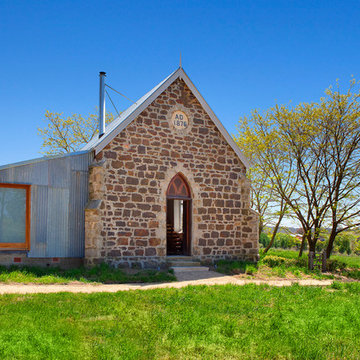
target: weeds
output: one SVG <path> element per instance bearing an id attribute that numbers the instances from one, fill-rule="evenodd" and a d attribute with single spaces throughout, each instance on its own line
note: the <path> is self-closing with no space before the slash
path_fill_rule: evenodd
<path id="1" fill-rule="evenodd" d="M 0 282 L 7 283 L 35 283 L 40 284 L 67 283 L 77 281 L 88 283 L 92 282 L 103 283 L 120 283 L 159 282 L 176 281 L 176 279 L 172 271 L 142 270 L 134 272 L 128 272 L 123 269 L 117 269 L 105 264 L 101 264 L 91 268 L 80 268 L 65 270 L 58 268 L 52 268 L 32 267 L 26 266 L 22 267 L 16 266 L 5 267 L 0 265 Z"/>
<path id="2" fill-rule="evenodd" d="M 300 259 L 297 252 L 292 250 L 285 250 L 271 249 L 267 254 L 263 254 L 260 250 L 260 261 L 256 264 L 243 261 L 230 261 L 222 260 L 217 263 L 217 270 L 222 273 L 235 275 L 240 274 L 245 274 L 253 276 L 268 277 L 282 277 L 280 278 L 292 277 L 301 278 L 306 277 L 310 277 L 318 279 L 333 279 L 337 276 L 344 276 L 353 279 L 360 280 L 360 256 L 355 256 L 335 255 L 327 261 L 328 273 L 322 273 L 320 269 L 308 270 L 307 263 L 307 256 L 305 253 Z"/>

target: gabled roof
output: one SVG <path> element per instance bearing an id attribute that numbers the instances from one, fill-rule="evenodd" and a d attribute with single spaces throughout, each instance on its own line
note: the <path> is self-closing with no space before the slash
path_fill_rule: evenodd
<path id="1" fill-rule="evenodd" d="M 105 134 L 100 138 L 94 138 L 80 150 L 94 150 L 96 155 L 104 148 L 124 129 L 135 119 L 166 89 L 177 79 L 182 79 L 195 96 L 223 136 L 235 152 L 246 168 L 250 165 L 245 156 L 243 155 L 233 139 L 229 134 L 215 114 L 199 92 L 183 69 L 180 67 L 160 83 L 122 113 L 111 124 L 107 126 Z"/>

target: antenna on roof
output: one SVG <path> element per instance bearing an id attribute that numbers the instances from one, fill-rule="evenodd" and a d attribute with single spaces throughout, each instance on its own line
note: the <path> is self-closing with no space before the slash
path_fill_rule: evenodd
<path id="1" fill-rule="evenodd" d="M 182 61 L 181 50 L 180 52 L 179 65 L 180 68 L 182 68 Z"/>

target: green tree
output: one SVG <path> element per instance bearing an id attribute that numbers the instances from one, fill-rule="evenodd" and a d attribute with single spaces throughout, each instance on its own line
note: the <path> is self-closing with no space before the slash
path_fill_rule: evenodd
<path id="1" fill-rule="evenodd" d="M 254 154 L 255 165 L 260 171 L 258 176 L 266 178 L 271 184 L 271 188 L 278 198 L 283 200 L 289 209 L 302 225 L 304 235 L 303 239 L 307 241 L 311 252 L 315 252 L 321 229 L 326 224 L 332 226 L 332 235 L 359 225 L 360 204 L 359 189 L 360 152 L 359 93 L 352 91 L 356 81 L 352 81 L 349 91 L 345 94 L 329 89 L 326 93 L 327 97 L 323 98 L 317 103 L 304 103 L 293 107 L 277 105 L 263 114 L 254 111 L 250 119 L 241 119 L 237 139 L 240 147 Z M 328 248 L 332 248 L 333 242 L 329 241 Z"/>
<path id="2" fill-rule="evenodd" d="M 355 236 L 355 237 L 353 245 L 353 251 L 356 255 L 360 255 L 360 238 L 359 236 Z"/>
<path id="3" fill-rule="evenodd" d="M 342 254 L 346 253 L 350 255 L 353 247 L 355 251 L 356 241 L 356 237 L 352 234 L 347 232 L 343 232 L 336 236 L 336 238 L 334 244 L 335 250 Z"/>
<path id="4" fill-rule="evenodd" d="M 270 239 L 267 233 L 263 232 L 261 233 L 260 234 L 259 239 L 259 243 L 262 244 L 263 247 L 267 247 L 270 242 Z"/>
<path id="5" fill-rule="evenodd" d="M 360 92 L 355 80 L 353 79 L 347 92 L 343 94 L 341 93 L 338 84 L 336 90 L 327 89 L 327 98 L 322 100 L 319 106 L 319 111 L 321 118 L 321 130 L 323 135 L 320 142 L 313 144 L 314 151 L 317 156 L 322 159 L 322 164 L 324 169 L 325 183 L 328 189 L 329 203 L 329 212 L 327 223 L 331 230 L 326 251 L 327 257 L 329 258 L 333 249 L 335 240 L 342 232 L 352 229 L 360 225 L 360 105 Z"/>
<path id="6" fill-rule="evenodd" d="M 41 147 L 43 155 L 53 155 L 73 152 L 78 150 L 98 134 L 98 114 L 90 114 L 86 117 L 78 114 L 73 114 L 69 116 L 65 116 L 61 113 L 46 111 L 45 118 L 46 125 L 42 128 L 38 128 L 38 133 L 42 138 L 43 142 Z M 113 121 L 114 117 L 112 113 L 106 113 L 106 125 Z"/>
<path id="7" fill-rule="evenodd" d="M 263 116 L 255 110 L 250 118 L 245 117 L 241 119 L 238 125 L 238 133 L 235 137 L 236 142 L 244 154 L 249 158 L 251 166 L 247 174 L 251 182 L 252 200 L 252 207 L 260 214 L 260 229 L 262 230 L 264 226 L 272 225 L 274 227 L 271 238 L 264 251 L 265 254 L 273 245 L 279 228 L 284 217 L 288 215 L 288 205 L 281 194 L 283 192 L 290 196 L 295 189 L 297 180 L 292 170 L 292 159 L 289 155 L 286 147 L 282 146 L 282 142 L 277 131 L 272 125 L 272 121 L 267 116 Z M 276 175 L 274 171 L 276 168 Z"/>
<path id="8" fill-rule="evenodd" d="M 235 137 L 235 141 L 245 155 L 250 161 L 250 167 L 247 174 L 251 184 L 251 206 L 260 215 L 259 228 L 259 234 L 261 234 L 266 226 L 274 226 L 271 238 L 264 251 L 265 254 L 273 246 L 277 232 L 283 219 L 287 213 L 287 204 L 279 194 L 277 186 L 274 184 L 274 180 L 270 175 L 269 162 L 264 162 L 264 156 L 273 161 L 280 169 L 282 165 L 279 160 L 285 157 L 286 149 L 269 145 L 277 142 L 277 135 L 275 131 L 268 126 L 270 124 L 258 112 L 254 111 L 250 119 L 246 118 L 241 119 L 238 125 L 238 133 Z M 292 192 L 293 185 L 290 180 L 290 173 L 287 177 L 282 175 L 280 181 L 285 191 Z M 254 129 L 254 122 L 259 126 Z M 276 157 L 272 156 L 276 151 Z"/>
<path id="9" fill-rule="evenodd" d="M 297 239 L 291 235 L 286 233 L 278 233 L 276 236 L 275 243 L 275 247 L 278 248 L 288 249 L 289 248 L 295 247 L 297 243 Z"/>

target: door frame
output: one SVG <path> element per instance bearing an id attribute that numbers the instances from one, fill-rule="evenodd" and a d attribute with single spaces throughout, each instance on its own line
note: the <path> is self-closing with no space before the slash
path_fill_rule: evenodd
<path id="1" fill-rule="evenodd" d="M 185 222 L 186 228 L 186 234 L 184 228 L 184 234 L 185 238 L 184 241 L 184 245 L 183 256 L 191 256 L 192 252 L 192 204 L 192 198 L 189 184 L 185 177 L 181 173 L 177 173 L 171 180 L 169 183 L 166 194 L 166 225 L 167 227 L 168 211 L 168 200 L 184 200 L 183 217 L 183 228 Z M 181 193 L 177 193 L 176 189 L 171 185 L 175 182 L 176 178 L 180 178 L 183 184 L 181 191 Z M 167 232 L 166 235 L 166 254 L 168 250 L 167 241 Z M 171 255 L 167 254 L 167 256 L 173 256 Z M 186 211 L 184 210 L 186 206 Z"/>
<path id="2" fill-rule="evenodd" d="M 191 240 L 192 236 L 192 199 L 188 199 L 172 197 L 166 197 L 166 227 L 168 223 L 168 200 L 183 200 L 184 204 L 183 211 L 183 225 L 184 237 L 183 254 L 178 256 L 191 256 L 192 254 Z M 168 243 L 167 232 L 166 234 L 166 249 L 167 256 L 177 256 L 175 255 L 168 255 Z M 184 227 L 185 224 L 185 229 Z"/>

